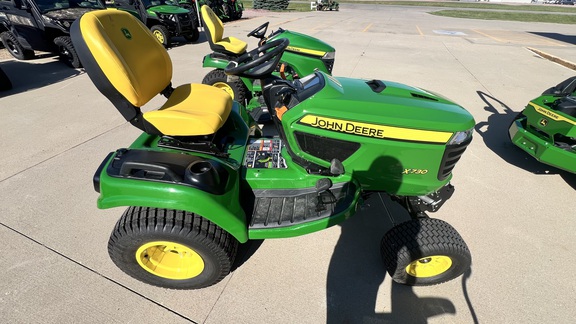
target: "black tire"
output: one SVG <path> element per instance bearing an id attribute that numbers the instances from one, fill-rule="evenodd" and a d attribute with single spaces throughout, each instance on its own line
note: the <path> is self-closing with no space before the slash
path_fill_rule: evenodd
<path id="1" fill-rule="evenodd" d="M 148 284 L 171 289 L 197 289 L 207 287 L 215 284 L 222 280 L 230 271 L 237 252 L 238 241 L 220 227 L 196 214 L 181 211 L 139 207 L 129 207 L 118 221 L 110 237 L 108 245 L 108 251 L 111 259 L 121 270 L 132 277 Z"/>
<path id="2" fill-rule="evenodd" d="M 34 58 L 35 54 L 33 50 L 24 49 L 15 36 L 10 32 L 7 31 L 0 34 L 0 38 L 4 46 L 13 57 L 20 60 L 28 60 Z"/>
<path id="3" fill-rule="evenodd" d="M 397 283 L 415 286 L 423 286 L 439 284 L 456 278 L 462 274 L 470 267 L 471 257 L 468 247 L 456 230 L 450 225 L 442 220 L 431 218 L 409 220 L 394 227 L 385 234 L 381 242 L 381 253 L 388 273 Z"/>
<path id="4" fill-rule="evenodd" d="M 71 40 L 70 36 L 61 36 L 54 39 L 54 43 L 58 49 L 58 54 L 61 61 L 74 68 L 81 68 L 82 66 L 80 60 Z"/>
<path id="5" fill-rule="evenodd" d="M 12 89 L 12 84 L 10 80 L 3 70 L 0 67 L 0 91 L 6 91 Z"/>
<path id="6" fill-rule="evenodd" d="M 199 38 L 199 32 L 197 28 L 193 28 L 192 32 L 190 34 L 186 34 L 182 36 L 189 42 L 194 42 L 198 40 Z"/>
<path id="7" fill-rule="evenodd" d="M 211 71 L 203 78 L 202 83 L 205 84 L 215 86 L 224 90 L 231 95 L 232 99 L 238 102 L 243 105 L 245 105 L 245 101 L 252 99 L 246 86 L 240 78 L 233 77 L 228 81 L 228 77 L 222 69 L 216 69 Z"/>
<path id="8" fill-rule="evenodd" d="M 170 33 L 168 29 L 165 26 L 161 25 L 155 25 L 150 28 L 150 29 L 153 34 L 156 38 L 164 47 L 168 47 L 170 43 Z"/>
<path id="9" fill-rule="evenodd" d="M 235 19 L 238 20 L 242 18 L 243 14 L 243 10 L 239 9 L 241 10 L 236 11 L 235 15 Z"/>

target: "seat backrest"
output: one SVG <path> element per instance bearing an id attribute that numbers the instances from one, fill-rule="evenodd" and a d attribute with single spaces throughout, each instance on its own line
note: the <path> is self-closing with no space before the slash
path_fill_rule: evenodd
<path id="1" fill-rule="evenodd" d="M 209 42 L 210 46 L 213 51 L 219 50 L 213 45 L 222 40 L 223 36 L 224 29 L 222 21 L 219 18 L 212 10 L 208 5 L 203 5 L 201 8 L 201 18 L 203 22 L 204 30 L 206 34 L 206 37 Z"/>
<path id="2" fill-rule="evenodd" d="M 172 64 L 166 49 L 158 42 L 145 25 L 129 13 L 113 9 L 87 12 L 72 25 L 70 33 L 75 48 L 86 71 L 98 89 L 112 101 L 126 119 L 130 121 L 141 114 L 139 107 L 145 104 L 169 86 L 172 78 Z"/>

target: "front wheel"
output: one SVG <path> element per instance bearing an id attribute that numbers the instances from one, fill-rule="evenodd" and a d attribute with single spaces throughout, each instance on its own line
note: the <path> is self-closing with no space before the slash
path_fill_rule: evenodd
<path id="1" fill-rule="evenodd" d="M 462 274 L 470 267 L 471 257 L 468 247 L 456 230 L 450 225 L 442 220 L 431 218 L 424 218 L 420 219 L 414 219 L 400 224 L 394 227 L 385 234 L 381 242 L 381 253 L 389 275 L 398 283 L 416 286 L 436 285 L 454 279 Z"/>
<path id="2" fill-rule="evenodd" d="M 198 215 L 183 211 L 138 207 L 129 207 L 118 221 L 111 235 L 108 245 L 108 252 L 113 262 L 123 271 L 134 278 L 146 283 L 161 287 L 175 289 L 197 289 L 206 287 L 216 284 L 229 274 L 237 252 L 238 241 L 227 232 L 213 223 Z"/>
<path id="3" fill-rule="evenodd" d="M 58 49 L 58 53 L 61 60 L 68 65 L 74 68 L 78 68 L 82 67 L 80 60 L 74 47 L 70 37 L 68 36 L 62 36 L 54 39 L 54 43 Z"/>
<path id="4" fill-rule="evenodd" d="M 203 79 L 201 83 L 214 86 L 223 90 L 227 92 L 231 96 L 233 100 L 238 102 L 244 106 L 246 100 L 249 100 L 249 92 L 246 86 L 239 77 L 233 77 L 229 79 L 225 72 L 220 69 L 211 70 Z"/>
<path id="5" fill-rule="evenodd" d="M 183 35 L 184 38 L 189 42 L 194 42 L 198 40 L 199 38 L 199 32 L 197 28 L 193 28 L 191 33 Z"/>
<path id="6" fill-rule="evenodd" d="M 0 34 L 0 39 L 5 47 L 11 55 L 17 59 L 22 60 L 28 60 L 34 58 L 35 54 L 33 50 L 25 49 L 11 32 L 7 31 Z"/>
<path id="7" fill-rule="evenodd" d="M 152 33 L 156 38 L 164 47 L 168 47 L 170 43 L 170 33 L 168 29 L 165 26 L 161 25 L 155 25 L 150 28 L 150 29 Z"/>

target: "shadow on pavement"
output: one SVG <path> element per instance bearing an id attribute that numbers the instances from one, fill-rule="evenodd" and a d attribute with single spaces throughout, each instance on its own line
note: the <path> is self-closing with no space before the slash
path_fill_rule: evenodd
<path id="1" fill-rule="evenodd" d="M 549 38 L 558 41 L 564 42 L 569 44 L 576 45 L 576 36 L 574 35 L 567 35 L 555 33 L 543 32 L 529 32 L 529 33 L 543 37 Z"/>
<path id="2" fill-rule="evenodd" d="M 0 62 L 0 66 L 12 83 L 12 89 L 7 91 L 0 92 L 0 97 L 7 96 L 39 88 L 74 77 L 83 73 L 81 70 L 73 69 L 56 59 L 56 60 L 43 63 L 35 63 L 13 60 Z"/>
<path id="3" fill-rule="evenodd" d="M 360 211 L 354 216 L 341 224 L 341 235 L 336 246 L 329 266 L 327 282 L 327 323 L 427 323 L 430 317 L 445 314 L 456 314 L 455 305 L 449 299 L 438 297 L 427 297 L 423 298 L 416 295 L 413 287 L 392 283 L 391 292 L 378 292 L 386 276 L 386 271 L 379 250 L 381 238 L 395 223 L 399 223 L 410 218 L 404 208 L 392 201 L 387 196 L 374 194 L 367 201 L 371 206 L 364 210 Z M 382 313 L 375 312 L 378 296 L 391 299 L 391 308 Z M 386 215 L 385 209 L 390 210 L 390 215 L 394 215 L 394 221 Z M 468 303 L 472 314 L 474 314 L 471 303 Z"/>
<path id="4" fill-rule="evenodd" d="M 508 130 L 513 120 L 519 112 L 515 112 L 503 102 L 481 91 L 476 91 L 486 105 L 484 109 L 491 113 L 487 121 L 483 121 L 476 124 L 475 130 L 483 139 L 486 146 L 508 163 L 525 170 L 534 174 L 554 175 L 555 174 L 560 175 L 572 188 L 576 189 L 576 175 L 567 172 L 539 162 L 511 143 L 508 133 Z"/>

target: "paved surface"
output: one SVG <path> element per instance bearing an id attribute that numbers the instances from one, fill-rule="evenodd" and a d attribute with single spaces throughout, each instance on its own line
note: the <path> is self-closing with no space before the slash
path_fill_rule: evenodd
<path id="1" fill-rule="evenodd" d="M 514 114 L 541 91 L 574 74 L 572 70 L 539 57 L 525 48 L 532 47 L 575 62 L 573 26 L 565 25 L 452 19 L 429 15 L 421 8 L 342 4 L 340 12 L 277 13 L 227 24 L 226 33 L 244 39 L 247 32 L 269 19 L 272 28 L 282 27 L 319 37 L 337 48 L 335 75 L 400 81 L 440 93 L 468 108 L 477 121 L 475 139 L 454 172 L 455 196 L 434 216 L 450 222 L 466 240 L 474 257 L 470 274 L 439 286 L 414 288 L 396 285 L 384 273 L 378 250 L 379 239 L 391 225 L 377 200 L 342 225 L 299 238 L 255 242 L 243 248 L 244 257 L 238 268 L 218 285 L 198 291 L 175 291 L 151 287 L 129 278 L 114 266 L 106 254 L 107 237 L 123 209 L 97 210 L 90 177 L 108 152 L 127 145 L 139 134 L 94 87 L 85 73 L 67 68 L 50 57 L 28 62 L 2 61 L 0 65 L 11 77 L 16 88 L 0 96 L 0 234 L 2 271 L 0 275 L 0 322 L 11 323 L 253 323 L 572 323 L 576 317 L 576 277 L 571 265 L 576 224 L 573 211 L 576 177 L 550 169 L 528 158 L 507 141 L 506 128 Z M 172 48 L 169 52 L 174 62 L 174 84 L 200 81 L 206 72 L 200 66 L 202 56 L 210 50 L 206 42 Z M 155 99 L 146 109 L 157 107 L 161 99 Z"/>

